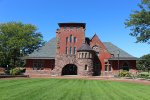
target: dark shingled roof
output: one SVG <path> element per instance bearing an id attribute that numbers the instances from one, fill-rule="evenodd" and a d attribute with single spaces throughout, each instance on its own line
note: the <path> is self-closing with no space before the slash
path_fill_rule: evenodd
<path id="1" fill-rule="evenodd" d="M 38 58 L 43 59 L 54 59 L 55 58 L 56 50 L 56 38 L 53 38 L 49 41 L 42 47 L 37 50 L 36 49 L 33 53 L 29 54 L 27 58 L 30 59 L 40 59 Z"/>
<path id="2" fill-rule="evenodd" d="M 93 51 L 93 50 L 87 43 L 83 43 L 82 46 L 76 51 Z"/>
<path id="3" fill-rule="evenodd" d="M 36 50 L 32 53 L 28 55 L 27 59 L 53 59 L 55 58 L 56 50 L 56 38 L 52 38 L 50 41 L 45 44 L 46 45 L 42 47 L 37 50 Z M 118 49 L 120 52 L 119 56 L 120 60 L 123 59 L 121 60 L 125 59 L 123 60 L 127 59 L 126 60 L 128 59 L 135 60 L 136 58 L 124 51 L 113 44 L 109 42 L 103 42 L 104 45 L 107 49 L 109 53 L 114 54 L 114 57 L 110 59 L 113 60 L 118 59 L 118 51 L 117 53 Z M 92 49 L 88 44 L 84 43 L 78 50 L 78 51 L 83 50 L 92 50 Z"/>
<path id="4" fill-rule="evenodd" d="M 108 52 L 114 55 L 113 59 L 112 57 L 111 60 L 115 60 L 118 59 L 118 49 L 119 51 L 119 59 L 122 60 L 128 60 L 126 59 L 131 60 L 137 60 L 137 58 L 129 54 L 123 50 L 113 44 L 109 42 L 103 42 L 104 46 L 107 48 Z"/>

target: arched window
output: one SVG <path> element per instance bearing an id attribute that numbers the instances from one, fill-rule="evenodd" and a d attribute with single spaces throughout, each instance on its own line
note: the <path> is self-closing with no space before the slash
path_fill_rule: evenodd
<path id="1" fill-rule="evenodd" d="M 128 62 L 124 62 L 123 66 L 122 67 L 123 70 L 125 70 L 129 71 L 129 63 Z"/>
<path id="2" fill-rule="evenodd" d="M 82 53 L 82 58 L 84 58 L 84 53 Z"/>
<path id="3" fill-rule="evenodd" d="M 85 58 L 87 58 L 87 53 L 85 53 Z"/>

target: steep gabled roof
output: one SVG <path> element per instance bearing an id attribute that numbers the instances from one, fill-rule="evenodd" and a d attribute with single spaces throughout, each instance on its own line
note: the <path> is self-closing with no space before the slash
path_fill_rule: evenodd
<path id="1" fill-rule="evenodd" d="M 27 59 L 54 59 L 55 58 L 56 50 L 56 38 L 53 38 L 49 41 L 42 47 L 37 50 L 36 50 L 32 53 L 28 55 Z"/>
<path id="2" fill-rule="evenodd" d="M 93 37 L 92 37 L 90 41 L 93 42 L 91 41 L 95 41 L 96 45 L 98 43 L 102 48 L 106 50 L 106 48 L 103 43 L 99 38 L 96 33 L 95 33 Z"/>
<path id="3" fill-rule="evenodd" d="M 87 43 L 83 43 L 79 49 L 76 51 L 93 51 L 93 50 Z"/>
<path id="4" fill-rule="evenodd" d="M 28 55 L 27 59 L 53 59 L 55 58 L 56 50 L 56 38 L 53 38 L 42 47 L 37 50 L 36 50 L 32 53 Z M 112 59 L 117 59 L 118 55 L 118 51 L 117 53 L 118 49 L 120 51 L 119 56 L 120 60 L 122 59 L 126 59 L 126 60 L 130 59 L 134 59 L 132 60 L 136 59 L 135 57 L 129 54 L 123 50 L 116 46 L 110 42 L 103 42 L 104 45 L 109 53 L 114 54 L 114 58 Z M 78 50 L 92 50 L 92 49 L 88 44 L 84 43 Z"/>
<path id="5" fill-rule="evenodd" d="M 103 43 L 107 49 L 108 52 L 114 55 L 113 60 L 114 58 L 114 60 L 118 58 L 118 50 L 119 52 L 119 56 L 120 60 L 123 59 L 121 60 L 125 59 L 123 60 L 127 59 L 125 60 L 130 59 L 132 60 L 137 59 L 137 58 L 129 54 L 123 50 L 116 46 L 110 42 L 103 42 Z"/>

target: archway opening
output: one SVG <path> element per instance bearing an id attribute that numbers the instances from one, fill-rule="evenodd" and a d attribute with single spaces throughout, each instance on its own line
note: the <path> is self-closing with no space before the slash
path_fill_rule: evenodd
<path id="1" fill-rule="evenodd" d="M 122 67 L 123 70 L 129 71 L 129 64 L 126 62 L 125 62 Z"/>
<path id="2" fill-rule="evenodd" d="M 62 75 L 77 75 L 77 66 L 73 64 L 68 64 L 64 66 L 62 70 Z"/>

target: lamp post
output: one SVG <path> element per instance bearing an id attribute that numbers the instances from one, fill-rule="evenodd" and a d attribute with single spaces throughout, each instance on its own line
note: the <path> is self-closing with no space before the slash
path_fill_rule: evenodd
<path id="1" fill-rule="evenodd" d="M 117 50 L 118 60 L 118 71 L 120 69 L 119 64 L 119 58 L 120 52 L 121 51 Z"/>

